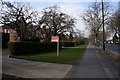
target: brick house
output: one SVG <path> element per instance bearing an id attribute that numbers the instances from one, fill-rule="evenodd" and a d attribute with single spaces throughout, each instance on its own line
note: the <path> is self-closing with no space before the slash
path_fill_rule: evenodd
<path id="1" fill-rule="evenodd" d="M 54 32 L 53 31 L 52 29 L 49 28 L 46 28 L 46 26 L 41 26 L 41 27 L 38 27 L 35 29 L 35 32 L 36 32 L 36 37 L 39 37 L 43 41 L 47 40 L 50 41 L 51 40 L 51 37 L 53 35 Z M 70 36 L 69 34 L 59 34 L 59 38 L 60 38 L 61 42 L 67 42 L 69 40 Z M 41 28 L 42 27 L 42 28 Z"/>
<path id="2" fill-rule="evenodd" d="M 9 33 L 9 41 L 17 41 L 17 36 L 18 38 L 17 33 L 15 30 L 14 30 L 10 28 L 0 28 L 0 33 Z"/>
<path id="3" fill-rule="evenodd" d="M 46 28 L 46 26 L 37 27 L 35 30 L 36 37 L 40 38 L 41 41 L 49 41 L 51 39 L 51 36 L 53 32 L 51 29 L 48 28 Z M 42 28 L 41 28 L 42 27 Z"/>

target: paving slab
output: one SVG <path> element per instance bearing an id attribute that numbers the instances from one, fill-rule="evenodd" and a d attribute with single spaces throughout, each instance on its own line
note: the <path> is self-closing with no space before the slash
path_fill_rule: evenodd
<path id="1" fill-rule="evenodd" d="M 69 71 L 72 67 L 72 65 L 62 64 L 51 63 L 39 62 L 32 61 L 19 59 L 8 58 L 7 56 L 3 56 L 3 61 L 2 59 L 3 64 L 2 67 L 3 71 L 2 72 L 6 74 L 13 75 L 20 77 L 27 78 L 63 78 L 67 75 Z"/>

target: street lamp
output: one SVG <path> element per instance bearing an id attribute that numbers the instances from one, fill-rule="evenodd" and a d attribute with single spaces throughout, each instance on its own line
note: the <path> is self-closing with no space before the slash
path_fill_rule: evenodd
<path id="1" fill-rule="evenodd" d="M 103 51 L 105 51 L 105 36 L 104 23 L 104 5 L 103 0 L 102 1 L 102 18 L 103 30 Z"/>

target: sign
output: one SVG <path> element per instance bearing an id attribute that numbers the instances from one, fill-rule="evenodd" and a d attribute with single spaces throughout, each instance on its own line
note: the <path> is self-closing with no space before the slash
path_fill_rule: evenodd
<path id="1" fill-rule="evenodd" d="M 57 42 L 57 57 L 59 54 L 59 36 L 52 36 L 51 41 L 52 42 Z"/>
<path id="2" fill-rule="evenodd" d="M 52 36 L 51 41 L 52 42 L 58 42 L 59 41 L 59 37 L 57 36 Z"/>

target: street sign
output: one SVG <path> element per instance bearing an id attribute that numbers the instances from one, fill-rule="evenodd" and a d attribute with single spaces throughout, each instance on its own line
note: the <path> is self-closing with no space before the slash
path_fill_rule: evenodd
<path id="1" fill-rule="evenodd" d="M 52 36 L 51 41 L 52 42 L 58 42 L 59 41 L 59 37 L 57 36 Z"/>
<path id="2" fill-rule="evenodd" d="M 57 55 L 59 55 L 59 36 L 52 36 L 51 38 L 51 42 L 57 42 Z"/>

